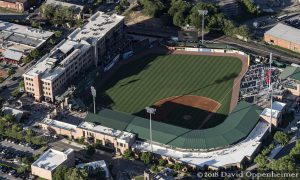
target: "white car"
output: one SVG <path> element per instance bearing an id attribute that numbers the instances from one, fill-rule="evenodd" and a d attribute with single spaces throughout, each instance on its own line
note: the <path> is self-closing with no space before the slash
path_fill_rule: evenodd
<path id="1" fill-rule="evenodd" d="M 300 125 L 300 119 L 298 122 L 297 120 L 297 125 Z"/>
<path id="2" fill-rule="evenodd" d="M 298 129 L 298 127 L 291 127 L 291 131 L 297 131 Z"/>

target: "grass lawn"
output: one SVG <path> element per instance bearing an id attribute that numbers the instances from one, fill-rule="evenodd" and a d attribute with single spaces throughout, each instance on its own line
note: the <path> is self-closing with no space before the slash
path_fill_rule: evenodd
<path id="1" fill-rule="evenodd" d="M 152 56 L 141 59 L 122 66 L 106 84 L 106 86 L 97 92 L 103 92 L 97 98 L 97 103 L 114 110 L 139 115 L 143 112 L 146 106 L 150 106 L 160 100 L 171 96 L 188 95 L 193 95 L 204 96 L 216 100 L 222 104 L 217 113 L 223 115 L 228 115 L 232 92 L 233 80 L 239 73 L 242 67 L 242 63 L 239 59 L 231 57 L 198 56 L 190 55 L 152 55 Z M 200 113 L 196 122 L 199 123 L 202 119 Z M 215 124 L 215 121 L 207 123 Z M 191 126 L 195 125 L 191 122 Z"/>

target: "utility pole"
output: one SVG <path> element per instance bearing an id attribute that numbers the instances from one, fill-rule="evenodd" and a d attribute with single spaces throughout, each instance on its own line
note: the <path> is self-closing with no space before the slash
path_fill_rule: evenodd
<path id="1" fill-rule="evenodd" d="M 96 114 L 96 106 L 95 102 L 96 94 L 96 90 L 92 85 L 91 88 L 91 93 L 93 97 L 94 110 L 94 114 Z"/>
<path id="2" fill-rule="evenodd" d="M 150 139 L 151 153 L 153 153 L 152 137 L 152 114 L 155 114 L 156 110 L 155 108 L 148 107 L 144 108 L 146 109 L 147 113 L 149 113 L 150 117 Z"/>
<path id="3" fill-rule="evenodd" d="M 201 43 L 203 46 L 204 40 L 204 16 L 207 15 L 208 11 L 209 10 L 198 10 L 200 16 L 201 14 L 202 16 L 202 39 Z"/>

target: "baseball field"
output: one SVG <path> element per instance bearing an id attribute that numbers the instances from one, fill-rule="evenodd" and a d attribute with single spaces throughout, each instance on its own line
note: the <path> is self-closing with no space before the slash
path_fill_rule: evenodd
<path id="1" fill-rule="evenodd" d="M 153 55 L 134 61 L 122 66 L 109 80 L 104 87 L 98 90 L 102 94 L 97 96 L 97 104 L 118 111 L 124 112 L 148 118 L 148 114 L 143 109 L 148 106 L 154 106 L 157 110 L 152 119 L 179 126 L 192 129 L 201 129 L 211 127 L 222 122 L 226 117 L 228 113 L 231 100 L 234 79 L 240 72 L 242 68 L 242 63 L 240 59 L 232 57 L 212 56 L 180 55 L 171 54 L 173 55 Z"/>

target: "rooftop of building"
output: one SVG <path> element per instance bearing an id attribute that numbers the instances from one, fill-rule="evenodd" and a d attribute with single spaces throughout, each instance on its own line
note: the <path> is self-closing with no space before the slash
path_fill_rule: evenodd
<path id="1" fill-rule="evenodd" d="M 69 154 L 73 153 L 74 150 L 73 149 L 69 149 L 63 152 L 52 149 L 49 149 L 36 160 L 32 165 L 49 171 L 52 171 L 61 164 L 67 160 Z"/>
<path id="2" fill-rule="evenodd" d="M 67 2 L 56 0 L 46 0 L 46 3 L 44 4 L 51 4 L 55 6 L 62 6 L 66 7 L 73 8 L 75 13 L 77 14 L 81 13 L 82 9 L 83 11 L 84 6 L 82 5 L 74 4 L 71 2 Z"/>
<path id="3" fill-rule="evenodd" d="M 23 3 L 29 0 L 3 0 L 2 1 L 8 2 L 17 3 L 15 2 Z"/>
<path id="4" fill-rule="evenodd" d="M 3 57 L 9 59 L 17 61 L 20 61 L 23 55 L 22 53 L 12 50 L 8 49 L 6 50 L 2 53 Z"/>
<path id="5" fill-rule="evenodd" d="M 12 115 L 16 118 L 17 122 L 22 118 L 24 111 L 14 108 L 6 106 L 5 105 L 2 109 L 2 110 L 4 114 L 8 114 Z"/>
<path id="6" fill-rule="evenodd" d="M 46 118 L 45 119 L 41 121 L 41 123 L 46 124 L 50 126 L 56 127 L 62 129 L 63 129 L 74 132 L 76 131 L 77 125 L 75 125 L 68 123 L 52 119 Z"/>
<path id="7" fill-rule="evenodd" d="M 125 18 L 122 16 L 115 14 L 110 15 L 106 14 L 103 12 L 98 11 L 93 15 L 89 18 L 88 23 L 87 23 L 81 28 L 79 28 L 72 32 L 68 37 L 68 38 L 72 40 L 77 41 L 83 40 L 88 42 L 90 44 L 97 41 L 103 37 L 108 32 Z"/>
<path id="8" fill-rule="evenodd" d="M 218 148 L 231 145 L 241 140 L 247 136 L 255 126 L 259 120 L 262 109 L 255 105 L 242 101 L 235 108 L 224 121 L 224 122 L 212 128 L 200 130 L 193 130 L 155 121 L 152 121 L 153 141 L 162 144 L 182 149 L 207 149 Z M 96 114 L 89 113 L 85 120 L 97 124 L 119 130 L 137 134 L 138 138 L 146 140 L 150 140 L 149 133 L 149 120 L 147 119 L 120 112 L 105 109 Z"/>
<path id="9" fill-rule="evenodd" d="M 265 33 L 266 34 L 282 39 L 288 41 L 295 43 L 300 45 L 300 30 L 296 28 L 290 26 L 282 23 L 279 23 Z"/>
<path id="10" fill-rule="evenodd" d="M 24 74 L 31 76 L 40 75 L 42 79 L 51 81 L 53 80 L 65 71 L 65 67 L 77 56 L 81 54 L 86 52 L 90 47 L 91 46 L 72 41 L 68 40 L 63 40 L 51 50 L 51 52 L 43 57 L 33 66 Z"/>
<path id="11" fill-rule="evenodd" d="M 26 26 L 16 24 L 8 22 L 0 21 L 0 31 L 15 33 L 16 34 L 25 36 L 39 39 L 46 40 L 54 34 L 53 32 L 47 31 L 42 30 Z"/>
<path id="12" fill-rule="evenodd" d="M 280 111 L 274 109 L 266 108 L 265 108 L 263 112 L 262 111 L 261 115 L 264 116 L 270 117 L 272 113 L 272 118 L 277 118 L 275 119 L 279 118 L 280 112 Z"/>
<path id="13" fill-rule="evenodd" d="M 280 75 L 279 78 L 284 79 L 291 79 L 295 80 L 300 81 L 300 67 L 293 66 L 290 66 L 286 67 Z"/>
<path id="14" fill-rule="evenodd" d="M 118 140 L 123 140 L 125 142 L 129 142 L 135 135 L 131 133 L 123 131 L 122 131 L 115 129 L 106 127 L 104 126 L 94 124 L 96 123 L 87 122 L 83 122 L 77 127 L 81 128 L 86 129 L 91 131 L 100 133 L 109 135 L 118 138 Z"/>
<path id="15" fill-rule="evenodd" d="M 277 102 L 279 101 L 274 101 L 272 104 L 272 109 L 276 110 L 281 111 L 285 108 L 286 104 L 287 103 Z"/>
<path id="16" fill-rule="evenodd" d="M 107 166 L 104 160 L 99 160 L 101 161 L 97 161 L 86 163 L 82 163 L 77 165 L 76 167 L 79 168 L 83 168 L 89 166 L 93 168 L 93 169 L 97 169 L 95 168 L 99 167 L 103 168 L 104 172 L 105 170 L 105 175 L 107 179 L 109 176 L 109 171 Z"/>

